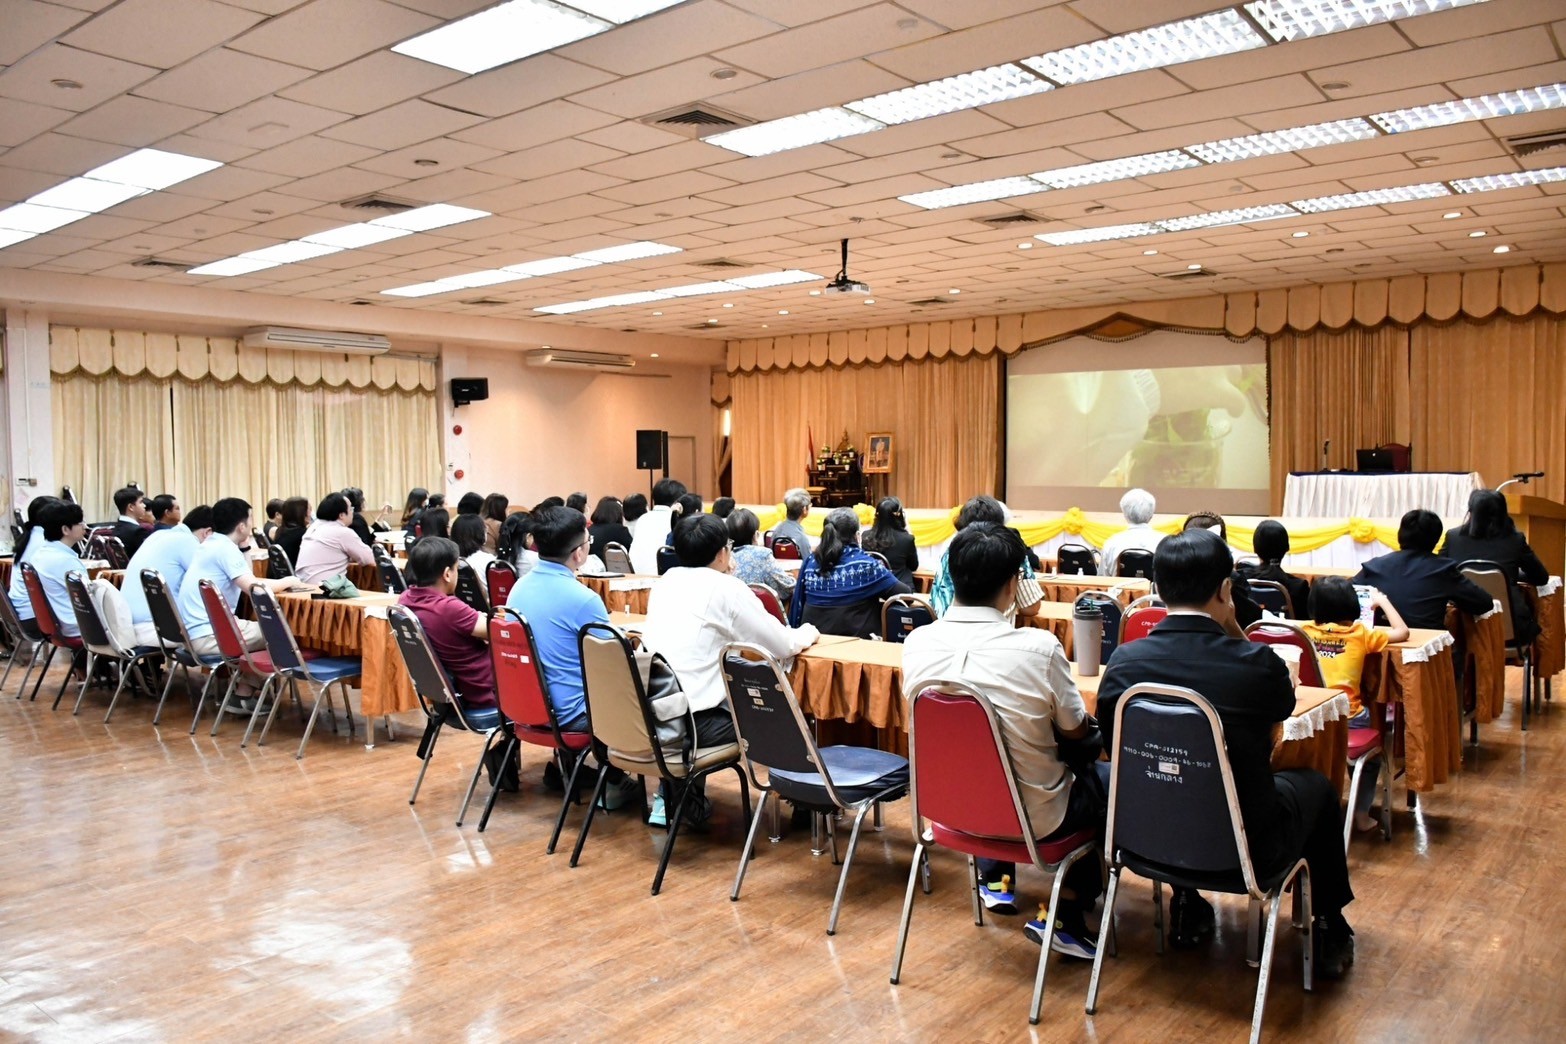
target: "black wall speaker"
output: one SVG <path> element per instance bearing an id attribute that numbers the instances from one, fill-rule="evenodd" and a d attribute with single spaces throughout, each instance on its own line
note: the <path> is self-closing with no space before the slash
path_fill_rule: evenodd
<path id="1" fill-rule="evenodd" d="M 452 378 L 449 383 L 454 406 L 460 406 L 487 399 L 489 395 L 488 378 Z"/>
<path id="2" fill-rule="evenodd" d="M 660 430 L 637 430 L 636 435 L 636 470 L 661 470 L 667 468 L 667 432 Z"/>

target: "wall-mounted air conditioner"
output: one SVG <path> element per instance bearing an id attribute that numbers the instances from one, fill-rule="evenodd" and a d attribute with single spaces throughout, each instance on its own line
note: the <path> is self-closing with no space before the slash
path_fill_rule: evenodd
<path id="1" fill-rule="evenodd" d="M 636 361 L 627 355 L 546 348 L 526 352 L 526 363 L 531 366 L 596 370 L 601 371 L 628 371 L 634 368 Z"/>
<path id="2" fill-rule="evenodd" d="M 248 348 L 278 348 L 348 354 L 379 355 L 390 351 L 390 341 L 384 336 L 358 333 L 271 327 L 259 327 L 245 331 L 242 342 Z"/>

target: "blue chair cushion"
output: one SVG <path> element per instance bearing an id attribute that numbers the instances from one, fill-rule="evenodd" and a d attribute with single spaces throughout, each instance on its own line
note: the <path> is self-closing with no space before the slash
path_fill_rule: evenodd
<path id="1" fill-rule="evenodd" d="M 884 799 L 893 800 L 906 795 L 909 782 L 909 762 L 899 755 L 869 747 L 840 745 L 821 748 L 819 753 L 840 799 L 854 805 L 891 789 Z M 771 786 L 783 797 L 798 805 L 826 809 L 834 808 L 820 774 L 773 769 L 770 773 Z"/>
<path id="2" fill-rule="evenodd" d="M 310 677 L 317 682 L 323 684 L 350 677 L 361 675 L 363 671 L 361 658 L 349 657 L 325 657 L 307 661 L 305 667 Z"/>
<path id="3" fill-rule="evenodd" d="M 217 655 L 197 657 L 185 648 L 181 647 L 172 650 L 172 654 L 178 662 L 188 667 L 213 667 L 221 665 L 227 662 L 222 656 Z"/>
<path id="4" fill-rule="evenodd" d="M 501 717 L 498 707 L 490 706 L 489 707 L 463 708 L 463 714 L 471 728 L 476 731 L 486 731 L 500 727 Z M 441 707 L 442 718 L 446 725 L 455 728 L 462 728 L 461 722 L 457 715 L 456 709 L 448 704 Z"/>

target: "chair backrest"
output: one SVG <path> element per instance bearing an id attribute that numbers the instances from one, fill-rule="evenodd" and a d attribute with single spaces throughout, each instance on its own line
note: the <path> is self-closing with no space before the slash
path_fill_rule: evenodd
<path id="1" fill-rule="evenodd" d="M 205 608 L 212 622 L 219 653 L 226 659 L 242 665 L 251 673 L 261 675 L 269 673 L 254 667 L 245 641 L 241 634 L 231 607 L 211 580 L 199 580 L 199 590 Z"/>
<path id="2" fill-rule="evenodd" d="M 1510 644 L 1515 641 L 1515 620 L 1513 612 L 1513 582 L 1508 574 L 1496 563 L 1488 560 L 1466 560 L 1458 566 L 1464 576 L 1482 588 L 1502 606 L 1501 613 L 1505 643 Z"/>
<path id="3" fill-rule="evenodd" d="M 1385 451 L 1389 454 L 1392 471 L 1405 473 L 1412 471 L 1412 448 L 1410 444 L 1390 443 L 1384 443 L 1379 448 Z"/>
<path id="4" fill-rule="evenodd" d="M 190 639 L 182 617 L 162 576 L 156 569 L 142 569 L 139 579 L 147 598 L 148 608 L 152 616 L 155 630 L 161 642 L 166 645 L 188 649 Z"/>
<path id="5" fill-rule="evenodd" d="M 66 586 L 82 640 L 88 649 L 95 653 L 111 656 L 119 656 L 123 651 L 112 641 L 93 601 L 88 588 L 85 574 L 77 570 L 72 570 L 66 574 Z"/>
<path id="6" fill-rule="evenodd" d="M 89 544 L 88 557 L 106 561 L 110 569 L 124 569 L 128 566 L 129 555 L 122 540 L 111 533 L 98 538 L 95 545 Z"/>
<path id="7" fill-rule="evenodd" d="M 282 579 L 295 575 L 294 565 L 283 547 L 274 542 L 267 547 L 268 563 L 267 576 L 271 579 Z"/>
<path id="8" fill-rule="evenodd" d="M 60 632 L 58 619 L 43 587 L 35 567 L 30 563 L 20 563 L 15 567 L 21 570 L 26 591 L 33 609 L 35 622 L 43 636 L 53 642 Z"/>
<path id="9" fill-rule="evenodd" d="M 21 648 L 23 644 L 29 640 L 22 628 L 20 620 L 14 606 L 4 592 L 0 592 L 0 626 L 10 638 L 13 648 Z"/>
<path id="10" fill-rule="evenodd" d="M 508 562 L 498 559 L 489 562 L 486 567 L 485 579 L 490 604 L 498 609 L 505 604 L 511 591 L 518 579 L 515 568 Z"/>
<path id="11" fill-rule="evenodd" d="M 468 723 L 460 697 L 453 688 L 446 672 L 439 662 L 416 615 L 408 608 L 399 605 L 388 607 L 388 621 L 396 639 L 398 648 L 421 705 L 427 716 L 434 717 L 441 715 L 440 707 L 449 706 L 455 714 L 461 727 L 473 731 L 479 731 Z"/>
<path id="12" fill-rule="evenodd" d="M 911 594 L 900 594 L 889 597 L 882 605 L 882 624 L 881 633 L 884 640 L 901 644 L 912 631 L 923 625 L 934 622 L 935 616 L 928 599 L 923 596 Z"/>
<path id="13" fill-rule="evenodd" d="M 1061 545 L 1057 552 L 1057 572 L 1064 575 L 1096 575 L 1098 571 L 1098 556 L 1094 549 L 1079 543 L 1067 543 Z"/>
<path id="14" fill-rule="evenodd" d="M 779 597 L 773 589 L 763 584 L 752 583 L 748 585 L 751 591 L 755 593 L 768 613 L 786 626 L 787 618 Z"/>
<path id="15" fill-rule="evenodd" d="M 746 768 L 757 787 L 764 790 L 764 784 L 756 771 L 757 766 L 789 772 L 820 774 L 832 803 L 842 805 L 814 741 L 812 731 L 779 664 L 762 647 L 743 643 L 730 643 L 720 652 L 720 663 L 726 686 L 727 701 Z"/>
<path id="16" fill-rule="evenodd" d="M 1128 609 L 1121 621 L 1120 645 L 1146 637 L 1155 627 L 1167 617 L 1167 608 L 1161 605 L 1156 606 L 1149 604 Z"/>
<path id="17" fill-rule="evenodd" d="M 1247 581 L 1250 591 L 1251 600 L 1262 609 L 1289 619 L 1296 619 L 1297 613 L 1287 589 L 1280 582 L 1258 579 L 1251 579 Z"/>
<path id="18" fill-rule="evenodd" d="M 1303 685 L 1319 687 L 1324 685 L 1323 676 L 1317 651 L 1309 636 L 1296 624 L 1283 620 L 1269 619 L 1254 623 L 1245 629 L 1246 636 L 1253 642 L 1274 645 L 1291 646 L 1300 650 L 1299 682 Z"/>
<path id="19" fill-rule="evenodd" d="M 1120 642 L 1121 622 L 1124 614 L 1118 601 L 1108 591 L 1090 590 L 1080 593 L 1073 602 L 1074 606 L 1090 602 L 1098 606 L 1104 622 L 1101 644 L 1101 664 L 1107 664 L 1109 658 Z"/>
<path id="20" fill-rule="evenodd" d="M 657 549 L 656 556 L 656 567 L 659 576 L 664 575 L 670 569 L 679 566 L 678 556 L 673 547 L 664 546 Z"/>
<path id="21" fill-rule="evenodd" d="M 403 572 L 399 569 L 386 550 L 383 545 L 377 544 L 371 549 L 383 587 L 388 593 L 400 594 L 406 591 L 407 583 Z"/>
<path id="22" fill-rule="evenodd" d="M 1176 871 L 1217 874 L 1241 870 L 1247 890 L 1256 895 L 1256 886 L 1221 722 L 1207 700 L 1190 689 L 1141 683 L 1128 689 L 1116 704 L 1113 728 L 1116 749 L 1111 753 L 1111 784 L 1106 830 L 1106 852 L 1115 859 L 1128 853 Z"/>
<path id="23" fill-rule="evenodd" d="M 296 639 L 276 597 L 265 585 L 257 583 L 250 586 L 249 596 L 265 641 L 269 658 L 278 670 L 290 674 L 309 676 L 307 662 L 299 649 Z"/>
<path id="24" fill-rule="evenodd" d="M 635 572 L 628 549 L 617 542 L 611 541 L 605 545 L 605 565 L 607 570 L 611 572 L 617 572 L 629 575 Z"/>
<path id="25" fill-rule="evenodd" d="M 585 694 L 593 736 L 612 750 L 642 756 L 651 751 L 662 762 L 661 746 L 654 742 L 655 728 L 648 715 L 645 691 L 630 642 L 622 632 L 607 624 L 589 622 L 578 631 Z"/>
<path id="26" fill-rule="evenodd" d="M 499 709 L 506 719 L 516 724 L 536 728 L 551 728 L 559 736 L 558 724 L 548 692 L 548 684 L 539 661 L 532 629 L 525 619 L 513 610 L 501 606 L 489 625 L 489 635 Z"/>
<path id="27" fill-rule="evenodd" d="M 779 560 L 802 560 L 803 556 L 800 548 L 793 540 L 787 537 L 774 537 L 769 545 L 775 558 Z"/>
<path id="28" fill-rule="evenodd" d="M 877 551 L 869 550 L 864 553 L 880 562 L 880 563 L 890 571 L 890 564 L 885 555 Z"/>
<path id="29" fill-rule="evenodd" d="M 1156 581 L 1154 566 L 1155 557 L 1153 552 L 1138 547 L 1122 551 L 1117 557 L 1115 575 L 1119 577 L 1138 577 Z"/>
<path id="30" fill-rule="evenodd" d="M 457 562 L 457 579 L 453 593 L 459 600 L 482 614 L 488 614 L 489 604 L 477 574 L 470 563 L 460 557 Z"/>

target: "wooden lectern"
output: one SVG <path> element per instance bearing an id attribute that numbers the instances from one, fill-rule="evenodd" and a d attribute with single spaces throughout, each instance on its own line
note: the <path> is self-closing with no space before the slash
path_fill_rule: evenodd
<path id="1" fill-rule="evenodd" d="M 1523 495 L 1506 495 L 1506 500 L 1509 513 L 1531 547 L 1552 575 L 1566 575 L 1566 505 L 1539 497 Z"/>

